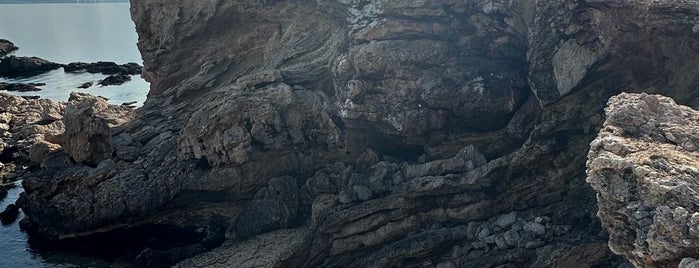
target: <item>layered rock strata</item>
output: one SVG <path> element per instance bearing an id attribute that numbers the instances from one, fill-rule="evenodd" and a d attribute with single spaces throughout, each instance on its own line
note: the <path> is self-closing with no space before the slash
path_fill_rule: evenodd
<path id="1" fill-rule="evenodd" d="M 112 131 L 112 155 L 98 163 L 75 165 L 45 173 L 52 177 L 26 180 L 21 205 L 27 216 L 22 224 L 38 235 L 60 240 L 160 225 L 203 230 L 204 247 L 257 245 L 275 235 L 274 230 L 296 227 L 290 253 L 262 253 L 258 263 L 297 267 L 391 266 L 490 267 L 500 266 L 551 267 L 606 267 L 622 263 L 606 249 L 606 236 L 597 219 L 594 192 L 585 184 L 585 153 L 603 121 L 606 99 L 622 91 L 662 92 L 688 105 L 699 105 L 694 89 L 699 83 L 697 28 L 699 4 L 695 1 L 333 1 L 145 1 L 132 1 L 132 16 L 136 23 L 146 79 L 152 83 L 149 98 L 134 120 Z M 246 263 L 236 259 L 224 259 L 233 264 Z"/>
<path id="2" fill-rule="evenodd" d="M 685 106 L 677 105 L 672 99 L 657 95 L 622 94 L 611 99 L 606 111 L 608 117 L 597 139 L 592 142 L 588 160 L 587 180 L 597 192 L 599 216 L 610 235 L 609 245 L 615 253 L 623 255 L 638 267 L 677 267 L 680 263 L 692 262 L 683 258 L 697 257 L 699 253 L 699 201 L 696 193 L 699 189 L 699 112 Z"/>

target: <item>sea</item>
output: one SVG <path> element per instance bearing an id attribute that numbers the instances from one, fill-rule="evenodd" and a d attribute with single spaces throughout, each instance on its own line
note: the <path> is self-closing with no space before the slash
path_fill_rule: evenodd
<path id="1" fill-rule="evenodd" d="M 49 4 L 0 4 L 0 38 L 12 41 L 20 49 L 12 54 L 19 56 L 35 56 L 59 63 L 109 61 L 120 64 L 135 62 L 142 65 L 142 60 L 136 44 L 138 37 L 135 31 L 135 26 L 130 17 L 128 1 L 120 3 L 71 3 Z M 81 91 L 108 98 L 113 105 L 136 101 L 136 106 L 143 105 L 150 85 L 139 76 L 133 76 L 131 81 L 119 86 L 96 86 L 86 89 L 78 89 L 77 86 L 89 81 L 93 82 L 105 78 L 105 75 L 84 73 L 78 74 L 69 74 L 60 69 L 32 77 L 20 78 L 0 78 L 0 82 L 45 83 L 41 91 L 10 94 L 35 96 L 67 102 L 70 92 Z M 91 258 L 85 258 L 70 252 L 39 252 L 29 247 L 27 235 L 19 229 L 18 222 L 0 226 L 0 268 L 49 267 L 101 267 L 107 265 Z M 20 186 L 10 190 L 8 196 L 0 202 L 0 210 L 15 202 L 22 190 Z"/>
<path id="2" fill-rule="evenodd" d="M 58 63 L 109 61 L 121 64 L 135 62 L 142 66 L 142 59 L 136 44 L 138 39 L 133 22 L 130 17 L 128 1 L 117 3 L 54 3 L 32 4 L 0 4 L 0 38 L 12 41 L 20 49 L 10 55 L 23 56 L 34 56 Z M 76 88 L 86 82 L 94 82 L 104 79 L 107 75 L 83 73 L 77 74 L 65 73 L 62 68 L 36 76 L 23 78 L 0 78 L 0 82 L 29 83 L 45 83 L 41 91 L 19 93 L 15 92 L 11 94 L 30 96 L 36 96 L 61 101 L 67 101 L 70 93 L 74 91 L 81 91 L 108 98 L 112 104 L 136 102 L 136 106 L 143 105 L 150 85 L 138 75 L 132 76 L 132 80 L 120 86 L 94 86 L 87 89 Z"/>

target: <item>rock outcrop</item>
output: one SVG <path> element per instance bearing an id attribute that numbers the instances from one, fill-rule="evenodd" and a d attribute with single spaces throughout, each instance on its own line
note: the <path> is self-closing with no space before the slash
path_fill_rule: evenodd
<path id="1" fill-rule="evenodd" d="M 21 224 L 36 235 L 62 241 L 115 233 L 134 233 L 150 225 L 200 229 L 204 248 L 219 245 L 223 236 L 226 246 L 260 245 L 275 229 L 303 227 L 288 241 L 302 241 L 290 254 L 273 253 L 259 262 L 294 267 L 434 266 L 609 267 L 623 262 L 606 248 L 607 237 L 596 218 L 594 191 L 585 183 L 586 152 L 603 122 L 606 99 L 623 91 L 661 92 L 684 104 L 699 106 L 699 99 L 692 91 L 699 86 L 697 27 L 699 4 L 695 1 L 548 0 L 542 1 L 219 1 L 132 1 L 132 13 L 139 35 L 139 46 L 144 59 L 144 77 L 152 83 L 149 97 L 134 120 L 112 130 L 113 155 L 102 162 L 44 171 L 43 176 L 24 180 L 25 191 L 19 204 L 27 215 Z"/>
<path id="2" fill-rule="evenodd" d="M 0 93 L 0 155 L 1 169 L 0 174 L 5 182 L 13 181 L 20 178 L 20 175 L 27 172 L 21 166 L 31 166 L 33 161 L 35 165 L 40 164 L 46 155 L 59 149 L 59 143 L 62 138 L 64 125 L 62 119 L 66 104 L 40 99 L 31 99 Z"/>
<path id="3" fill-rule="evenodd" d="M 3 39 L 0 39 L 0 57 L 3 57 L 8 54 L 18 49 L 18 47 L 14 45 L 11 41 Z"/>
<path id="4" fill-rule="evenodd" d="M 60 68 L 63 65 L 52 62 L 36 57 L 19 57 L 11 55 L 0 59 L 0 76 L 14 77 L 19 76 L 30 76 Z"/>
<path id="5" fill-rule="evenodd" d="M 98 81 L 98 82 L 101 86 L 120 85 L 125 83 L 131 80 L 131 76 L 127 75 L 120 74 L 118 75 L 111 75 L 107 77 L 104 79 Z"/>
<path id="6" fill-rule="evenodd" d="M 105 62 L 101 61 L 99 62 L 90 63 L 76 62 L 70 63 L 63 66 L 65 72 L 74 73 L 78 72 L 99 73 L 107 75 L 114 75 L 118 74 L 125 75 L 137 75 L 142 73 L 142 67 L 136 63 L 119 64 L 112 62 Z"/>
<path id="7" fill-rule="evenodd" d="M 133 113 L 131 109 L 126 109 L 120 106 L 109 105 L 106 99 L 89 95 L 85 93 L 73 92 L 66 107 L 64 118 L 65 128 L 62 144 L 66 153 L 76 162 L 96 166 L 104 160 L 111 158 L 113 151 L 112 137 L 111 128 L 133 120 Z"/>
<path id="8" fill-rule="evenodd" d="M 10 83 L 0 82 L 0 90 L 4 90 L 12 92 L 14 91 L 21 92 L 39 91 L 42 89 L 38 87 L 46 85 L 43 83 Z"/>
<path id="9" fill-rule="evenodd" d="M 5 181 L 12 181 L 27 175 L 28 171 L 21 167 L 48 166 L 58 164 L 54 160 L 44 161 L 54 153 L 67 151 L 79 162 L 84 159 L 97 159 L 95 147 L 99 148 L 108 146 L 100 143 L 98 132 L 107 139 L 102 142 L 111 144 L 112 140 L 109 130 L 133 119 L 135 113 L 133 109 L 125 106 L 109 105 L 105 99 L 84 93 L 75 92 L 71 94 L 69 102 L 57 102 L 49 100 L 20 97 L 0 92 L 0 161 L 3 163 L 0 174 Z M 96 131 L 103 123 L 107 130 Z M 111 157 L 111 150 L 105 157 Z M 83 152 L 89 156 L 80 156 Z"/>
<path id="10" fill-rule="evenodd" d="M 592 142 L 588 162 L 587 180 L 597 192 L 599 216 L 604 226 L 610 233 L 609 245 L 614 252 L 624 256 L 638 267 L 678 267 L 684 258 L 699 257 L 699 197 L 696 193 L 699 189 L 699 112 L 685 106 L 677 105 L 672 99 L 657 95 L 633 94 L 622 94 L 612 98 L 606 111 L 608 117 L 597 139 Z"/>

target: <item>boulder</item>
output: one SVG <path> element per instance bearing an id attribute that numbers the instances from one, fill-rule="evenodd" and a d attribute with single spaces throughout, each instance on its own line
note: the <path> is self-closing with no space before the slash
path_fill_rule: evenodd
<path id="1" fill-rule="evenodd" d="M 98 83 L 102 86 L 119 85 L 123 84 L 131 80 L 131 76 L 129 75 L 117 74 L 119 75 L 113 75 L 109 76 L 104 79 L 99 81 Z"/>
<path id="2" fill-rule="evenodd" d="M 76 162 L 95 165 L 110 157 L 112 153 L 111 134 L 108 124 L 102 119 L 96 116 L 93 105 L 105 105 L 106 101 L 95 99 L 78 102 L 74 102 L 67 105 L 65 117 L 66 131 L 64 135 L 63 144 L 66 151 Z"/>
<path id="3" fill-rule="evenodd" d="M 91 87 L 93 86 L 93 82 L 86 82 L 84 83 L 79 86 L 77 87 L 81 89 L 86 89 Z"/>
<path id="4" fill-rule="evenodd" d="M 624 256 L 637 267 L 677 267 L 681 263 L 688 264 L 682 259 L 695 257 L 699 249 L 699 214 L 696 193 L 699 189 L 699 111 L 677 104 L 674 100 L 660 95 L 632 94 L 623 93 L 610 99 L 606 109 L 607 119 L 597 138 L 592 142 L 587 163 L 587 182 L 596 190 L 599 210 L 598 215 L 610 235 L 609 246 L 616 253 Z"/>
<path id="5" fill-rule="evenodd" d="M 112 137 L 111 127 L 119 125 L 130 120 L 133 116 L 131 108 L 112 105 L 109 105 L 105 99 L 93 96 L 83 93 L 74 92 L 72 93 L 64 115 L 65 131 L 63 138 L 62 145 L 67 154 L 69 155 L 77 162 L 95 166 L 102 161 L 111 157 L 113 152 Z"/>
<path id="6" fill-rule="evenodd" d="M 31 146 L 29 150 L 29 160 L 35 164 L 41 164 L 48 155 L 53 152 L 54 152 L 62 147 L 60 145 L 44 141 L 43 142 L 39 142 Z"/>

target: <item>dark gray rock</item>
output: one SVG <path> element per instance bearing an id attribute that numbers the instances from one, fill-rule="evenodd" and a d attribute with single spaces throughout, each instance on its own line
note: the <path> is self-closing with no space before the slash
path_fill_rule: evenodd
<path id="1" fill-rule="evenodd" d="M 8 54 L 14 51 L 19 49 L 18 47 L 14 45 L 11 41 L 3 39 L 0 39 L 0 57 L 3 57 Z"/>
<path id="2" fill-rule="evenodd" d="M 0 76 L 12 77 L 23 76 L 32 76 L 41 73 L 47 72 L 61 67 L 60 64 L 51 62 L 37 57 L 18 57 L 13 55 L 0 59 Z"/>
<path id="3" fill-rule="evenodd" d="M 4 225 L 10 224 L 14 222 L 17 218 L 19 214 L 19 208 L 18 206 L 14 204 L 9 204 L 4 211 L 0 212 L 0 222 Z"/>
<path id="4" fill-rule="evenodd" d="M 126 83 L 126 82 L 131 81 L 131 75 L 118 74 L 116 75 L 111 75 L 102 80 L 98 81 L 98 82 L 101 86 L 120 85 Z"/>
<path id="5" fill-rule="evenodd" d="M 66 152 L 69 155 L 77 162 L 92 165 L 97 165 L 102 161 L 111 157 L 113 149 L 110 128 L 107 122 L 96 115 L 97 111 L 107 105 L 105 101 L 99 98 L 92 98 L 70 102 L 67 106 L 65 117 L 66 131 L 64 135 L 63 145 Z"/>
<path id="6" fill-rule="evenodd" d="M 536 235 L 543 235 L 546 233 L 546 229 L 545 226 L 539 223 L 533 222 L 528 222 L 524 224 L 523 229 L 525 231 L 531 232 L 535 234 Z"/>
<path id="7" fill-rule="evenodd" d="M 33 185 L 20 203 L 35 234 L 57 237 L 85 236 L 116 226 L 154 224 L 207 227 L 212 217 L 225 216 L 231 223 L 230 238 L 238 225 L 246 236 L 280 227 L 294 209 L 274 202 L 269 179 L 290 176 L 296 178 L 299 201 L 295 222 L 313 222 L 293 256 L 278 262 L 277 266 L 316 267 L 415 266 L 435 262 L 456 244 L 470 245 L 468 225 L 474 221 L 492 231 L 487 237 L 524 228 L 514 222 L 509 230 L 495 225 L 496 217 L 517 210 L 531 223 L 536 215 L 547 215 L 556 225 L 571 225 L 570 231 L 556 238 L 521 230 L 518 246 L 501 250 L 490 245 L 468 253 L 474 266 L 548 267 L 565 260 L 576 263 L 572 255 L 590 254 L 589 266 L 612 266 L 621 262 L 603 247 L 586 248 L 608 240 L 595 218 L 595 194 L 584 182 L 585 153 L 604 119 L 603 106 L 607 98 L 622 91 L 655 91 L 669 95 L 686 104 L 699 105 L 695 32 L 698 6 L 693 1 L 559 1 L 336 1 L 145 1 L 131 1 L 145 67 L 142 75 L 152 84 L 148 100 L 138 112 L 138 119 L 113 131 L 128 134 L 135 140 L 129 146 L 144 146 L 132 162 L 118 159 L 114 177 L 90 177 L 84 164 L 43 175 L 51 178 Z M 316 196 L 337 193 L 339 204 L 333 207 L 317 203 L 315 220 L 311 219 Z M 367 186 L 374 194 L 363 202 L 352 188 L 357 185 Z M 326 167 L 331 170 L 324 179 L 306 184 L 307 180 Z M 375 155 L 360 156 L 370 148 Z"/>
<path id="8" fill-rule="evenodd" d="M 41 91 L 42 89 L 38 87 L 46 84 L 27 83 L 29 84 L 21 83 L 10 83 L 0 82 L 0 90 L 4 90 L 12 92 L 14 91 L 18 92 L 22 92 Z"/>
<path id="9" fill-rule="evenodd" d="M 244 206 L 235 223 L 237 234 L 241 237 L 246 238 L 263 233 L 279 229 L 292 227 L 296 219 L 298 208 L 298 191 L 296 181 L 293 177 L 282 177 L 273 179 L 268 182 L 268 187 L 261 190 L 255 195 L 254 199 Z"/>
<path id="10" fill-rule="evenodd" d="M 91 87 L 93 86 L 93 82 L 86 82 L 84 83 L 79 86 L 77 87 L 81 89 L 86 89 Z"/>
<path id="11" fill-rule="evenodd" d="M 130 63 L 119 65 L 113 62 L 105 62 L 102 61 L 98 62 L 90 63 L 76 62 L 67 64 L 63 66 L 65 71 L 69 73 L 82 72 L 95 73 L 99 73 L 107 75 L 114 75 L 118 74 L 125 75 L 140 75 L 141 73 L 142 67 L 136 63 Z"/>

